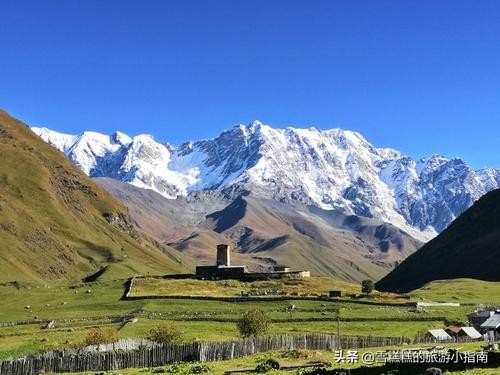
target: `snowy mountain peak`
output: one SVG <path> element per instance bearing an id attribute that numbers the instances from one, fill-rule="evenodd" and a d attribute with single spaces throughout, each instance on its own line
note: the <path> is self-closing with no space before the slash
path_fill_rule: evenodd
<path id="1" fill-rule="evenodd" d="M 91 177 L 111 177 L 145 188 L 152 189 L 169 198 L 173 198 L 202 190 L 230 191 L 236 188 L 248 190 L 255 195 L 282 201 L 293 200 L 327 209 L 338 209 L 345 213 L 376 218 L 396 225 L 418 238 L 426 240 L 441 231 L 476 200 L 488 191 L 500 187 L 500 169 L 473 170 L 459 158 L 450 160 L 438 154 L 417 162 L 397 150 L 386 148 L 376 148 L 357 132 L 339 129 L 323 130 L 312 128 L 305 129 L 297 128 L 275 129 L 256 120 L 247 125 L 238 125 L 223 132 L 213 139 L 187 142 L 178 148 L 156 142 L 150 135 L 141 135 L 131 138 L 119 131 L 110 136 L 92 132 L 85 132 L 77 136 L 61 134 L 45 128 L 31 128 L 42 138 L 66 154 L 80 168 Z"/>
<path id="2" fill-rule="evenodd" d="M 257 129 L 265 125 L 260 121 L 258 120 L 254 120 L 247 126 L 251 129 Z"/>
<path id="3" fill-rule="evenodd" d="M 72 145 L 73 145 L 77 137 L 72 135 L 64 134 L 53 131 L 45 127 L 37 128 L 39 127 L 32 127 L 31 130 L 33 131 L 48 143 L 55 147 L 64 152 Z"/>
<path id="4" fill-rule="evenodd" d="M 127 145 L 131 143 L 132 141 L 132 139 L 127 135 L 118 131 L 117 131 L 112 134 L 111 138 L 114 143 L 118 143 L 122 145 Z"/>

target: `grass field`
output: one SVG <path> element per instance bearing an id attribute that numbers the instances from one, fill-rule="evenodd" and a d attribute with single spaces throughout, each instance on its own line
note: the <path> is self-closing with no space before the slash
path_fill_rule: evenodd
<path id="1" fill-rule="evenodd" d="M 430 300 L 438 302 L 456 302 L 472 304 L 485 304 L 500 305 L 500 282 L 490 282 L 478 280 L 466 279 L 457 279 L 451 280 L 434 281 L 411 293 L 413 297 L 426 300 Z"/>
<path id="2" fill-rule="evenodd" d="M 303 295 L 315 294 L 318 295 L 328 295 L 329 290 L 339 290 L 344 293 L 355 294 L 360 294 L 361 290 L 359 285 L 327 277 L 313 277 L 308 279 L 298 280 L 275 280 L 265 281 L 245 282 L 234 280 L 209 281 L 205 280 L 185 279 L 179 280 L 172 279 L 140 278 L 136 279 L 132 291 L 131 296 L 153 296 L 164 295 L 177 296 L 181 295 L 186 296 L 199 296 L 228 297 L 239 296 L 242 292 L 273 290 L 285 293 L 289 295 L 293 293 Z"/>
<path id="3" fill-rule="evenodd" d="M 374 296 L 373 301 L 388 303 L 377 305 L 361 303 L 357 299 L 336 301 L 298 300 L 272 301 L 227 302 L 189 299 L 166 299 L 122 300 L 126 280 L 119 280 L 66 286 L 0 285 L 0 298 L 2 305 L 0 312 L 0 323 L 39 320 L 56 320 L 56 327 L 50 330 L 42 329 L 42 323 L 18 325 L 11 327 L 0 327 L 0 360 L 25 354 L 38 353 L 51 349 L 82 345 L 84 338 L 92 327 L 103 327 L 113 330 L 119 338 L 146 338 L 151 328 L 168 321 L 174 321 L 182 331 L 182 341 L 204 340 L 215 341 L 239 338 L 235 322 L 243 312 L 253 308 L 258 308 L 268 311 L 272 319 L 270 334 L 325 333 L 336 334 L 339 326 L 343 335 L 403 336 L 412 337 L 431 328 L 442 328 L 446 323 L 442 320 L 465 322 L 467 314 L 473 310 L 475 306 L 447 307 L 434 307 L 421 311 L 409 306 L 396 305 L 401 300 L 381 295 Z M 237 295 L 252 289 L 281 289 L 288 293 L 311 294 L 313 290 L 323 295 L 325 290 L 338 289 L 350 294 L 359 292 L 358 286 L 326 278 L 312 278 L 306 283 L 284 283 L 270 282 L 244 283 L 229 281 L 201 282 L 211 296 L 222 296 Z M 460 283 L 462 290 L 445 283 L 436 283 L 413 293 L 413 300 L 448 300 L 451 295 L 459 295 L 453 291 L 459 289 L 468 303 L 472 301 L 472 292 L 467 287 L 476 288 L 478 283 L 461 280 L 449 284 Z M 188 295 L 202 292 L 202 286 L 191 280 L 174 280 L 171 286 L 160 278 L 162 292 L 172 290 L 176 293 L 184 292 Z M 492 285 L 488 288 L 483 288 L 476 301 L 486 304 L 495 301 L 498 285 Z M 110 323 L 109 317 L 136 316 L 138 321 L 132 324 Z M 146 279 L 144 284 L 139 284 L 141 292 L 148 293 L 154 288 L 154 279 Z M 287 308 L 292 304 L 296 306 L 293 313 L 288 312 Z"/>

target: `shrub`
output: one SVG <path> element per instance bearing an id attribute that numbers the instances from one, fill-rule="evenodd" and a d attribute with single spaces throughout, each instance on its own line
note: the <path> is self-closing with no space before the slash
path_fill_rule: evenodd
<path id="1" fill-rule="evenodd" d="M 243 313 L 240 319 L 237 323 L 237 327 L 241 337 L 245 337 L 256 336 L 264 334 L 267 332 L 271 321 L 270 315 L 266 312 L 262 310 L 258 309 L 254 309 Z"/>
<path id="2" fill-rule="evenodd" d="M 155 327 L 150 330 L 149 335 L 149 339 L 156 342 L 160 343 L 164 343 L 171 344 L 178 343 L 181 339 L 182 334 L 178 327 L 172 322 L 169 322 Z"/>
<path id="3" fill-rule="evenodd" d="M 167 368 L 166 366 L 165 372 L 171 374 L 175 374 L 183 372 L 185 366 L 180 365 L 182 364 L 175 363 L 171 365 L 170 364 Z"/>
<path id="4" fill-rule="evenodd" d="M 255 369 L 255 372 L 260 373 L 267 373 L 267 372 L 280 369 L 280 365 L 279 362 L 273 359 L 267 359 L 266 361 L 257 365 Z"/>
<path id="5" fill-rule="evenodd" d="M 110 330 L 104 330 L 100 328 L 94 328 L 89 331 L 85 339 L 85 345 L 98 345 L 111 343 L 116 341 L 116 335 L 114 331 Z"/>
<path id="6" fill-rule="evenodd" d="M 297 349 L 293 350 L 289 350 L 282 353 L 281 358 L 285 358 L 302 359 L 310 359 L 313 355 L 310 351 L 301 349 Z"/>
<path id="7" fill-rule="evenodd" d="M 211 371 L 210 367 L 206 365 L 195 365 L 191 367 L 189 371 L 190 374 L 195 374 L 210 373 Z"/>

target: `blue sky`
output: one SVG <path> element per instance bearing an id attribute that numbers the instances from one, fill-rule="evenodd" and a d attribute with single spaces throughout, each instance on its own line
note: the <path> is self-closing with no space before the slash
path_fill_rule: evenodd
<path id="1" fill-rule="evenodd" d="M 225 128 L 257 119 L 276 127 L 290 126 L 327 128 L 338 127 L 360 131 L 374 145 L 397 148 L 416 158 L 439 152 L 449 157 L 461 156 L 476 167 L 500 165 L 500 1 L 381 1 L 295 1 L 261 0 L 201 1 L 2 0 L 0 30 L 0 107 L 32 125 L 41 125 L 69 133 L 93 130 L 110 133 L 118 129 L 132 135 L 143 133 L 153 134 L 157 140 L 178 144 L 186 140 L 213 137 Z"/>

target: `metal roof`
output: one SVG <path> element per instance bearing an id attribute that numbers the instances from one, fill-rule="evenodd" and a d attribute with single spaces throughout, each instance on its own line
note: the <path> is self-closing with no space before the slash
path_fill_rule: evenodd
<path id="1" fill-rule="evenodd" d="M 498 313 L 491 316 L 491 317 L 482 324 L 481 323 L 481 328 L 490 329 L 498 329 L 500 326 L 500 314 Z"/>
<path id="2" fill-rule="evenodd" d="M 428 333 L 432 335 L 434 337 L 439 340 L 452 340 L 452 337 L 443 329 L 434 329 L 432 330 L 428 330 Z"/>
<path id="3" fill-rule="evenodd" d="M 494 312 L 487 310 L 483 310 L 485 311 L 478 311 L 470 314 L 467 316 L 474 318 L 482 318 L 486 317 L 487 318 L 491 316 Z"/>
<path id="4" fill-rule="evenodd" d="M 482 335 L 473 327 L 461 327 L 461 330 L 466 333 L 467 336 L 473 339 L 478 339 L 482 337 Z"/>

